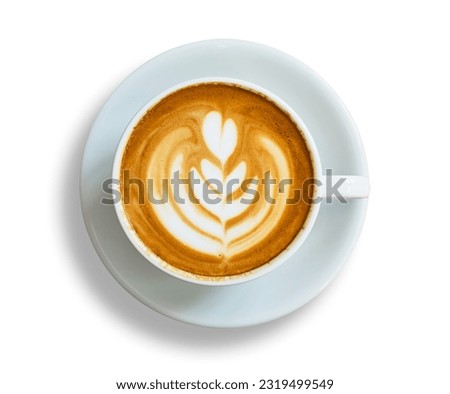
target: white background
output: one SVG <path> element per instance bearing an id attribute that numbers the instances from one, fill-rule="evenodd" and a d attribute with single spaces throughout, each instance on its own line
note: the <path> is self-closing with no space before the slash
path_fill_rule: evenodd
<path id="1" fill-rule="evenodd" d="M 1 2 L 0 19 L 1 217 L 1 393 L 114 393 L 116 380 L 188 379 L 258 380 L 262 378 L 334 378 L 333 393 L 449 393 L 450 343 L 449 163 L 450 131 L 450 14 L 444 1 L 235 1 L 49 1 Z M 97 257 L 84 228 L 78 199 L 78 175 L 83 147 L 96 114 L 116 86 L 139 65 L 163 51 L 182 44 L 209 38 L 240 38 L 264 43 L 293 55 L 317 71 L 339 93 L 358 125 L 368 156 L 372 190 L 366 224 L 355 252 L 331 285 L 311 303 L 286 318 L 254 328 L 226 330 L 199 328 L 167 319 L 139 303 L 116 283 Z"/>

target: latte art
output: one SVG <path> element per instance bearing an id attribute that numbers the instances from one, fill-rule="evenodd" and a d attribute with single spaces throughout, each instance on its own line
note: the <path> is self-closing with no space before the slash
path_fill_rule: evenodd
<path id="1" fill-rule="evenodd" d="M 141 201 L 138 188 L 121 180 L 122 195 L 128 192 L 130 199 L 123 206 L 128 220 L 148 252 L 170 266 L 200 276 L 230 276 L 246 272 L 265 264 L 284 250 L 300 231 L 310 209 L 310 200 L 303 199 L 291 205 L 287 202 L 296 190 L 301 190 L 302 183 L 314 174 L 308 149 L 297 125 L 280 108 L 263 96 L 235 85 L 220 83 L 202 83 L 176 91 L 150 108 L 133 130 L 122 157 L 121 172 L 127 171 L 130 178 L 142 180 L 149 198 Z"/>
<path id="2" fill-rule="evenodd" d="M 190 160 L 198 147 L 191 144 L 195 134 L 182 128 L 172 130 L 162 140 L 147 168 L 147 178 L 154 180 L 156 185 L 163 185 L 163 179 L 175 179 L 177 175 L 183 179 L 189 179 L 189 183 L 180 185 L 180 198 L 178 204 L 174 198 L 174 189 L 170 188 L 168 203 L 153 205 L 153 210 L 160 221 L 177 241 L 185 244 L 198 252 L 225 259 L 243 252 L 255 246 L 261 239 L 265 238 L 278 223 L 283 213 L 287 193 L 280 195 L 276 205 L 270 205 L 262 200 L 258 203 L 254 199 L 244 198 L 244 179 L 257 180 L 263 177 L 263 172 L 267 167 L 271 168 L 274 177 L 278 179 L 290 179 L 289 168 L 280 148 L 272 141 L 258 133 L 252 137 L 252 146 L 260 152 L 261 158 L 247 162 L 243 144 L 238 147 L 238 137 L 237 126 L 231 118 L 224 120 L 219 112 L 213 110 L 204 117 L 201 130 L 202 143 L 209 149 L 209 154 L 198 162 Z M 162 200 L 164 191 L 157 187 L 154 191 L 156 199 Z M 203 192 L 205 184 L 208 188 L 209 199 Z M 235 160 L 228 164 L 230 157 L 235 153 Z M 161 167 L 160 157 L 166 158 Z M 195 198 L 188 198 L 191 190 Z M 279 197 L 274 192 L 274 198 Z"/>

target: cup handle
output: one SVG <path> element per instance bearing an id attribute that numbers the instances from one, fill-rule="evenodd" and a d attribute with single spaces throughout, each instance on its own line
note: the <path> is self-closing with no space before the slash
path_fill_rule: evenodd
<path id="1" fill-rule="evenodd" d="M 350 175 L 323 175 L 323 191 L 322 196 L 327 199 L 336 199 L 340 200 L 342 196 L 345 199 L 356 199 L 367 198 L 370 193 L 370 185 L 369 178 L 364 176 Z"/>

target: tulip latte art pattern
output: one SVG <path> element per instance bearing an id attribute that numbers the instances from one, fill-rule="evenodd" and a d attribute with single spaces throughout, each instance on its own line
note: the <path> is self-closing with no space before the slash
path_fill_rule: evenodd
<path id="1" fill-rule="evenodd" d="M 222 83 L 203 83 L 178 90 L 164 98 L 147 111 L 133 130 L 124 152 L 121 165 L 121 181 L 122 203 L 129 223 L 140 239 L 145 250 L 166 265 L 200 276 L 216 277 L 231 276 L 250 271 L 266 263 L 286 249 L 302 228 L 310 209 L 310 201 L 303 199 L 293 204 L 287 204 L 288 199 L 293 199 L 296 190 L 300 191 L 305 180 L 313 177 L 313 169 L 308 149 L 298 127 L 283 110 L 263 96 L 239 86 Z M 136 179 L 140 179 L 145 187 L 145 200 L 137 184 Z M 292 180 L 284 182 L 280 187 L 280 180 Z M 273 181 L 263 181 L 269 176 Z"/>

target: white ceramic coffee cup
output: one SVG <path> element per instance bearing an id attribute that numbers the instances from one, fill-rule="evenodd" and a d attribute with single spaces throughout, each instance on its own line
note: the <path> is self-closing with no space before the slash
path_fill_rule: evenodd
<path id="1" fill-rule="evenodd" d="M 125 213 L 122 201 L 115 204 L 116 213 L 124 232 L 135 247 L 148 261 L 163 271 L 179 279 L 193 283 L 205 285 L 221 286 L 241 283 L 255 279 L 270 272 L 284 263 L 301 247 L 311 231 L 317 218 L 320 207 L 323 202 L 342 203 L 338 201 L 330 202 L 340 196 L 346 200 L 357 198 L 367 198 L 370 190 L 368 177 L 353 175 L 335 175 L 323 174 L 320 156 L 313 139 L 307 127 L 296 113 L 285 102 L 268 90 L 249 82 L 236 79 L 215 77 L 190 80 L 174 86 L 155 97 L 142 107 L 128 124 L 119 142 L 114 159 L 112 179 L 120 179 L 120 172 L 122 157 L 129 138 L 134 128 L 145 113 L 165 97 L 178 90 L 195 84 L 210 82 L 229 83 L 241 86 L 246 89 L 259 93 L 267 97 L 290 115 L 291 119 L 298 125 L 309 149 L 313 165 L 315 184 L 314 202 L 311 206 L 308 216 L 301 229 L 291 243 L 277 256 L 263 265 L 250 271 L 236 275 L 224 277 L 210 277 L 202 276 L 181 270 L 164 261 L 145 246 L 134 230 Z M 339 183 L 338 195 L 334 194 L 335 189 L 326 186 Z"/>

